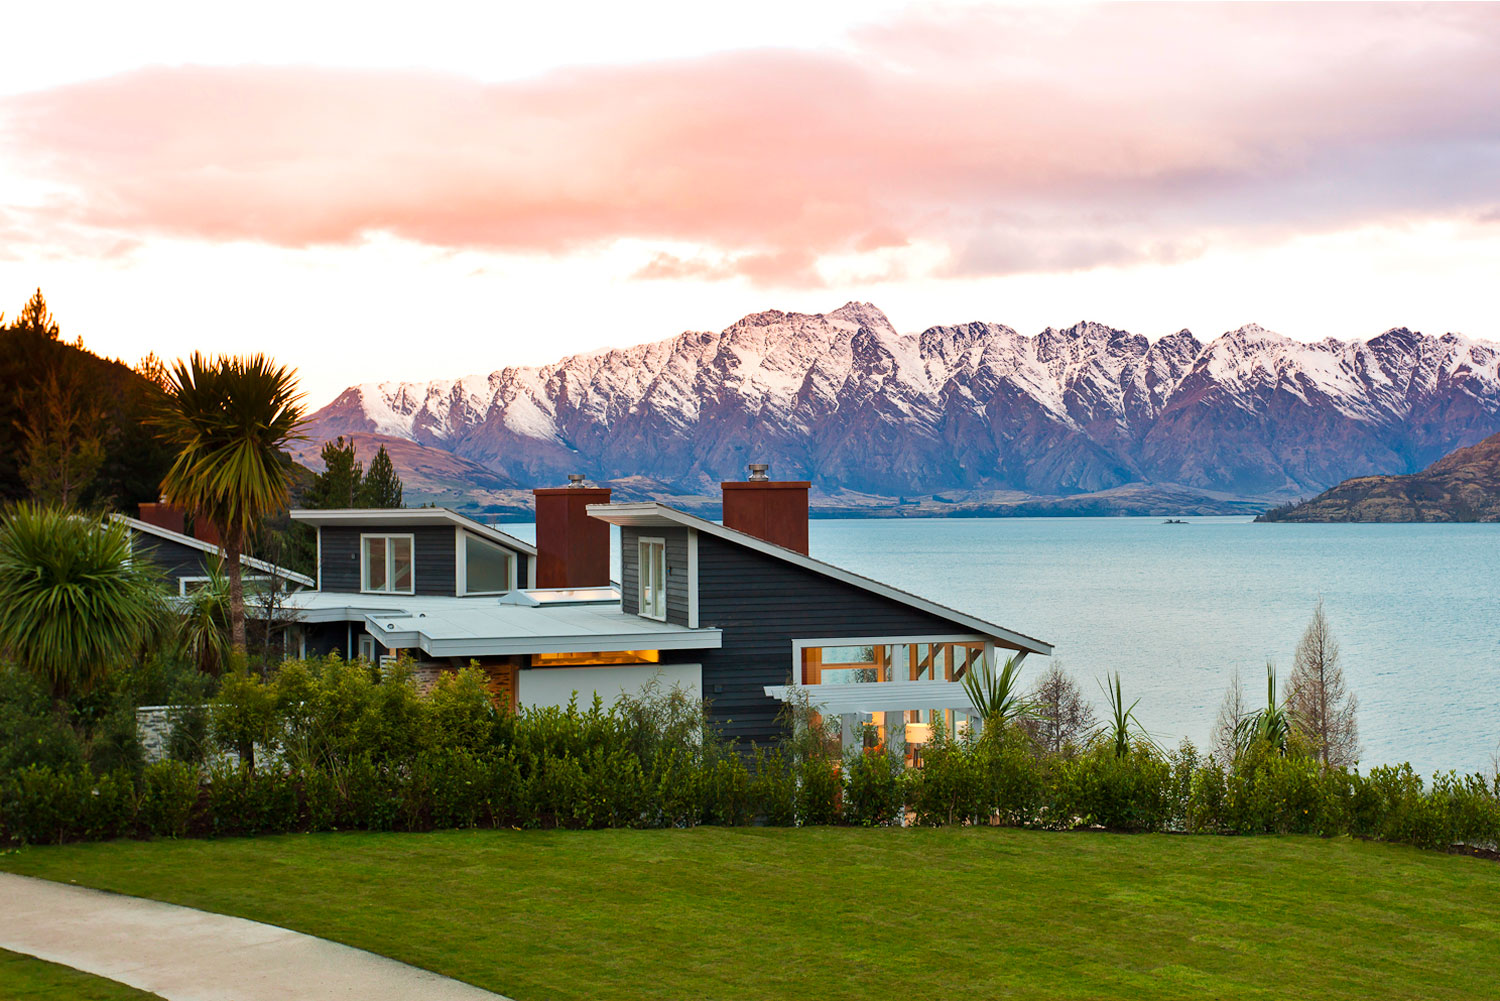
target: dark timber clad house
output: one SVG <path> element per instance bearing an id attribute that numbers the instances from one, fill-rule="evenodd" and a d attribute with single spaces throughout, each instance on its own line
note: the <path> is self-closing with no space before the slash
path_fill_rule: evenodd
<path id="1" fill-rule="evenodd" d="M 723 526 L 656 503 L 609 504 L 609 490 L 582 485 L 537 491 L 537 547 L 444 509 L 293 511 L 292 518 L 316 526 L 320 540 L 317 589 L 292 596 L 310 651 L 376 658 L 406 653 L 416 661 L 420 678 L 476 662 L 488 677 L 493 695 L 514 705 L 565 705 L 575 693 L 584 706 L 598 693 L 607 702 L 651 683 L 693 690 L 709 701 L 713 718 L 738 742 L 766 742 L 780 735 L 779 710 L 800 692 L 821 712 L 841 717 L 847 741 L 866 723 L 893 746 L 921 743 L 940 714 L 949 726 L 966 726 L 972 709 L 960 681 L 966 672 L 1001 656 L 1051 655 L 1050 645 L 807 556 L 807 482 L 772 482 L 754 465 L 750 481 L 726 484 Z M 617 586 L 609 580 L 610 525 L 620 528 L 621 572 Z"/>
<path id="2" fill-rule="evenodd" d="M 129 527 L 132 553 L 150 560 L 164 571 L 179 596 L 186 596 L 196 587 L 208 581 L 211 565 L 222 557 L 219 546 L 214 542 L 194 537 L 184 532 L 182 514 L 176 514 L 174 526 L 171 513 L 162 514 L 167 505 L 142 504 L 142 514 L 158 518 L 152 521 L 117 515 L 112 516 Z M 241 556 L 242 576 L 246 582 L 276 580 L 281 587 L 297 588 L 314 586 L 314 580 L 306 576 L 249 556 Z"/>

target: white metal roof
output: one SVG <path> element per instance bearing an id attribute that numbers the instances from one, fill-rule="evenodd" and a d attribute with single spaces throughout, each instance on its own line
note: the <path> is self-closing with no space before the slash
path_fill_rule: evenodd
<path id="1" fill-rule="evenodd" d="M 590 505 L 586 508 L 590 515 L 615 525 L 627 527 L 685 527 L 709 534 L 741 546 L 962 625 L 993 639 L 1000 645 L 1010 648 L 1050 656 L 1054 647 L 1050 644 L 888 585 L 711 521 L 680 511 L 658 502 L 635 502 L 618 504 Z"/>
<path id="2" fill-rule="evenodd" d="M 131 529 L 208 553 L 223 556 L 219 546 L 138 519 L 114 513 L 111 517 L 128 525 Z M 312 578 L 247 555 L 241 555 L 242 565 L 309 587 L 313 587 L 317 584 Z"/>
<path id="3" fill-rule="evenodd" d="M 434 507 L 430 508 L 364 509 L 294 509 L 289 513 L 292 520 L 318 526 L 380 526 L 457 525 L 479 536 L 525 554 L 536 556 L 536 547 L 520 539 L 469 518 L 447 508 Z"/>
<path id="4" fill-rule="evenodd" d="M 299 622 L 358 621 L 385 646 L 396 649 L 419 648 L 432 657 L 467 657 L 647 649 L 718 649 L 722 643 L 719 629 L 691 629 L 624 613 L 616 595 L 613 600 L 565 604 L 544 602 L 534 605 L 513 604 L 494 597 L 462 597 L 301 592 L 288 597 L 287 608 L 297 610 Z"/>

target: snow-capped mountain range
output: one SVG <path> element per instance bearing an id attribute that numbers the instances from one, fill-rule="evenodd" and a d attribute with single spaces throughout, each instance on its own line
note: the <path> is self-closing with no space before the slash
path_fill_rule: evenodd
<path id="1" fill-rule="evenodd" d="M 894 497 L 950 490 L 1014 490 L 1043 495 L 1076 494 L 1140 483 L 1175 484 L 1244 496 L 1305 495 L 1360 473 L 1408 473 L 1500 429 L 1500 345 L 1449 333 L 1436 338 L 1398 327 L 1367 340 L 1300 342 L 1251 324 L 1203 343 L 1186 329 L 1156 340 L 1091 322 L 1026 336 L 1004 325 L 976 322 L 902 335 L 869 303 L 850 303 L 827 314 L 756 312 L 720 332 L 691 332 L 635 347 L 578 354 L 542 367 L 512 367 L 452 381 L 366 384 L 349 388 L 311 419 L 314 441 L 359 431 L 411 440 L 477 463 L 524 487 L 557 484 L 575 470 L 601 480 L 643 475 L 686 493 L 712 492 L 720 480 L 741 478 L 747 461 L 769 461 L 776 478 L 809 478 L 825 493 L 847 490 Z"/>

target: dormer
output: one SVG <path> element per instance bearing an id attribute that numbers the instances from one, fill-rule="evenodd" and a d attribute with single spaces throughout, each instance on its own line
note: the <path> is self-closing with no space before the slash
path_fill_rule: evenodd
<path id="1" fill-rule="evenodd" d="M 358 594 L 405 594 L 456 597 L 498 595 L 535 585 L 535 549 L 531 544 L 444 508 L 293 510 L 290 517 L 317 529 L 317 579 L 319 591 Z"/>

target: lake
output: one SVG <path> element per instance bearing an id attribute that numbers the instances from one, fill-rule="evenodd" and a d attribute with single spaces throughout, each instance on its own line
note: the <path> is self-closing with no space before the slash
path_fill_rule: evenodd
<path id="1" fill-rule="evenodd" d="M 1232 675 L 1237 668 L 1252 706 L 1264 704 L 1266 660 L 1275 661 L 1281 681 L 1289 674 L 1297 642 L 1320 596 L 1341 649 L 1347 685 L 1358 696 L 1363 765 L 1408 761 L 1425 775 L 1439 769 L 1487 770 L 1500 741 L 1500 525 L 1327 525 L 1259 524 L 1238 518 L 1191 518 L 1186 526 L 1164 525 L 1160 518 L 1062 518 L 813 520 L 810 530 L 811 555 L 1053 643 L 1056 657 L 1102 711 L 1104 676 L 1119 671 L 1128 700 L 1140 699 L 1136 715 L 1159 742 L 1172 747 L 1186 737 L 1203 749 Z M 1035 678 L 1047 661 L 1032 657 L 1024 676 Z M 504 526 L 525 538 L 534 538 L 533 525 Z"/>

